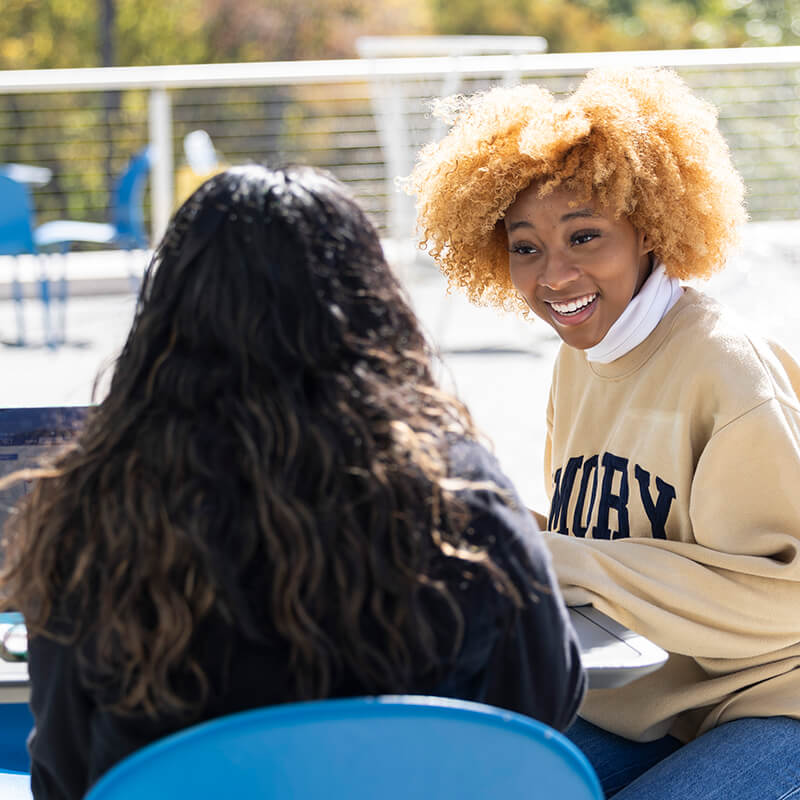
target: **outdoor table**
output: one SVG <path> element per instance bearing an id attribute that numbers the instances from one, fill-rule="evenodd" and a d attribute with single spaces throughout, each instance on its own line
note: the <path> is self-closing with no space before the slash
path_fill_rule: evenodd
<path id="1" fill-rule="evenodd" d="M 587 672 L 590 689 L 607 689 L 622 686 L 660 668 L 668 660 L 668 653 L 648 639 L 627 628 L 591 606 L 586 605 L 569 608 L 570 617 L 579 639 L 582 663 Z"/>
<path id="2" fill-rule="evenodd" d="M 590 606 L 577 606 L 569 609 L 571 619 L 579 638 L 582 662 L 588 674 L 590 688 L 613 688 L 624 685 L 661 667 L 668 658 L 668 653 L 646 638 L 625 627 Z M 0 703 L 29 702 L 30 690 L 27 661 L 8 661 L 0 659 Z"/>
<path id="3" fill-rule="evenodd" d="M 12 163 L 0 164 L 0 174 L 4 175 L 18 182 L 37 187 L 45 186 L 51 180 L 52 172 L 49 168 L 24 164 Z"/>
<path id="4" fill-rule="evenodd" d="M 30 788 L 30 775 L 11 772 L 4 772 L 0 771 L 0 796 L 5 800 L 31 800 L 32 796 Z"/>

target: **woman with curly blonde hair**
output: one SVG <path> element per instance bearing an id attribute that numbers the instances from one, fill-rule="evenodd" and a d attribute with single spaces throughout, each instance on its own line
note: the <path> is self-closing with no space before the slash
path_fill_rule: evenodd
<path id="1" fill-rule="evenodd" d="M 800 366 L 779 346 L 755 336 L 730 312 L 680 279 L 703 278 L 722 268 L 745 216 L 742 185 L 717 124 L 715 109 L 695 95 L 672 70 L 631 68 L 593 71 L 563 100 L 534 85 L 497 89 L 441 103 L 452 124 L 447 137 L 424 148 L 406 186 L 417 195 L 421 239 L 454 286 L 463 289 L 474 302 L 535 314 L 563 339 L 554 369 L 547 415 L 545 470 L 550 505 L 545 536 L 565 598 L 571 605 L 589 603 L 662 646 L 671 656 L 663 669 L 618 689 L 590 691 L 569 734 L 590 757 L 609 796 L 658 800 L 718 797 L 761 800 L 791 796 L 800 789 L 800 414 Z"/>
<path id="2" fill-rule="evenodd" d="M 253 166 L 227 170 L 204 183 L 177 212 L 145 276 L 132 329 L 114 370 L 108 394 L 90 414 L 74 444 L 38 475 L 36 485 L 7 527 L 0 587 L 4 603 L 23 612 L 28 627 L 34 732 L 30 740 L 33 797 L 77 800 L 108 767 L 142 745 L 191 724 L 247 708 L 314 698 L 387 693 L 438 694 L 483 701 L 531 715 L 562 730 L 572 723 L 586 683 L 579 651 L 540 533 L 476 433 L 466 409 L 433 382 L 430 350 L 381 249 L 376 230 L 341 185 L 329 175 L 309 168 L 269 169 Z"/>

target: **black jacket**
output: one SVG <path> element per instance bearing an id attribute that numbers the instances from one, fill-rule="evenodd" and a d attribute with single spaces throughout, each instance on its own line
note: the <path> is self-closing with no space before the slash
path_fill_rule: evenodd
<path id="1" fill-rule="evenodd" d="M 495 493 L 472 489 L 459 492 L 471 516 L 467 534 L 470 540 L 487 548 L 495 564 L 505 570 L 523 598 L 522 607 L 516 607 L 506 595 L 500 593 L 488 575 L 468 581 L 454 574 L 451 591 L 462 609 L 466 628 L 460 653 L 442 681 L 433 686 L 424 678 L 417 686 L 401 688 L 403 693 L 433 694 L 480 701 L 526 714 L 563 731 L 573 722 L 587 683 L 580 662 L 579 648 L 553 574 L 548 553 L 532 519 L 493 458 L 480 445 L 462 442 L 453 449 L 453 473 L 473 480 L 492 481 L 509 492 L 514 503 L 502 502 Z M 144 716 L 121 716 L 103 709 L 97 694 L 83 677 L 73 650 L 45 637 L 32 637 L 28 647 L 32 689 L 31 704 L 36 724 L 28 742 L 32 763 L 32 789 L 35 800 L 78 800 L 104 771 L 132 752 L 191 723 L 250 708 L 281 703 L 289 698 L 286 651 L 277 640 L 272 646 L 256 645 L 221 623 L 210 623 L 197 639 L 196 652 L 210 675 L 211 690 L 207 701 L 190 722 L 174 718 L 151 719 Z M 332 695 L 337 696 L 368 694 L 353 676 L 343 676 Z"/>

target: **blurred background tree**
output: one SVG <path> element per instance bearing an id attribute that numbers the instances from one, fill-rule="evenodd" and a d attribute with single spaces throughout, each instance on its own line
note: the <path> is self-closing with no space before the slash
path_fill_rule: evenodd
<path id="1" fill-rule="evenodd" d="M 551 52 L 576 52 L 598 50 L 776 45 L 800 43 L 800 0 L 508 0 L 501 4 L 493 0 L 172 0 L 166 3 L 161 0 L 4 0 L 0 23 L 0 69 L 101 66 L 109 51 L 118 65 L 136 65 L 355 57 L 355 38 L 363 34 L 524 34 L 545 36 Z"/>
<path id="2" fill-rule="evenodd" d="M 526 34 L 546 37 L 549 52 L 777 45 L 800 43 L 800 0 L 503 0 L 302 0 L 4 0 L 0 17 L 0 70 L 236 62 L 355 57 L 357 36 L 388 34 Z M 41 217 L 104 218 L 112 177 L 121 171 L 131 154 L 147 142 L 147 97 L 143 91 L 34 95 L 3 95 L 0 88 L 0 160 L 41 164 L 52 168 L 54 179 L 36 200 Z M 280 95 L 281 87 L 263 87 L 260 94 L 224 89 L 232 108 L 240 98 L 243 127 L 254 104 L 271 104 L 275 119 L 240 137 L 241 152 L 272 152 L 265 146 L 285 137 L 294 110 Z M 174 92 L 176 142 L 192 127 L 207 127 L 213 138 L 216 134 L 196 95 L 186 96 L 183 108 Z"/>
<path id="3" fill-rule="evenodd" d="M 606 50 L 696 48 L 795 44 L 800 42 L 800 0 L 514 0 L 500 5 L 491 0 L 429 0 L 433 27 L 440 34 L 535 34 L 547 38 L 549 52 L 574 52 Z"/>
<path id="4" fill-rule="evenodd" d="M 4 0 L 0 22 L 0 69 L 28 69 L 102 66 L 108 36 L 117 65 L 141 65 L 350 57 L 355 56 L 355 38 L 364 33 L 433 33 L 426 0 L 204 0 Z M 108 30 L 102 22 L 110 16 L 114 25 Z"/>

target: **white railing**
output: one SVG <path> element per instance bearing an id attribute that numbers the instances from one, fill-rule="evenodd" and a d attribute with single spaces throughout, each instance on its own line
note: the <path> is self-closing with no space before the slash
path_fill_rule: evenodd
<path id="1" fill-rule="evenodd" d="M 574 85 L 578 77 L 593 67 L 617 64 L 674 66 L 696 90 L 720 108 L 720 123 L 748 187 L 751 214 L 754 219 L 800 219 L 800 47 L 563 54 L 458 55 L 429 57 L 27 71 L 0 71 L 0 161 L 36 162 L 63 176 L 50 193 L 64 193 L 88 180 L 102 197 L 102 171 L 87 153 L 103 137 L 115 147 L 118 163 L 138 145 L 150 141 L 157 156 L 151 182 L 150 218 L 154 238 L 161 234 L 174 207 L 175 166 L 180 166 L 182 135 L 194 128 L 205 128 L 229 164 L 250 160 L 296 160 L 326 166 L 350 184 L 389 237 L 409 238 L 413 225 L 413 207 L 393 186 L 393 178 L 408 171 L 419 146 L 442 132 L 428 112 L 429 100 L 447 91 L 473 91 L 501 82 L 536 80 L 561 93 Z M 109 93 L 116 93 L 114 119 L 102 121 L 98 110 Z M 78 208 L 89 217 L 103 214 L 102 202 L 86 202 Z M 48 211 L 48 187 L 41 189 L 40 218 L 62 212 Z M 31 140 L 20 150 L 21 131 Z M 53 157 L 37 155 L 37 146 Z"/>

